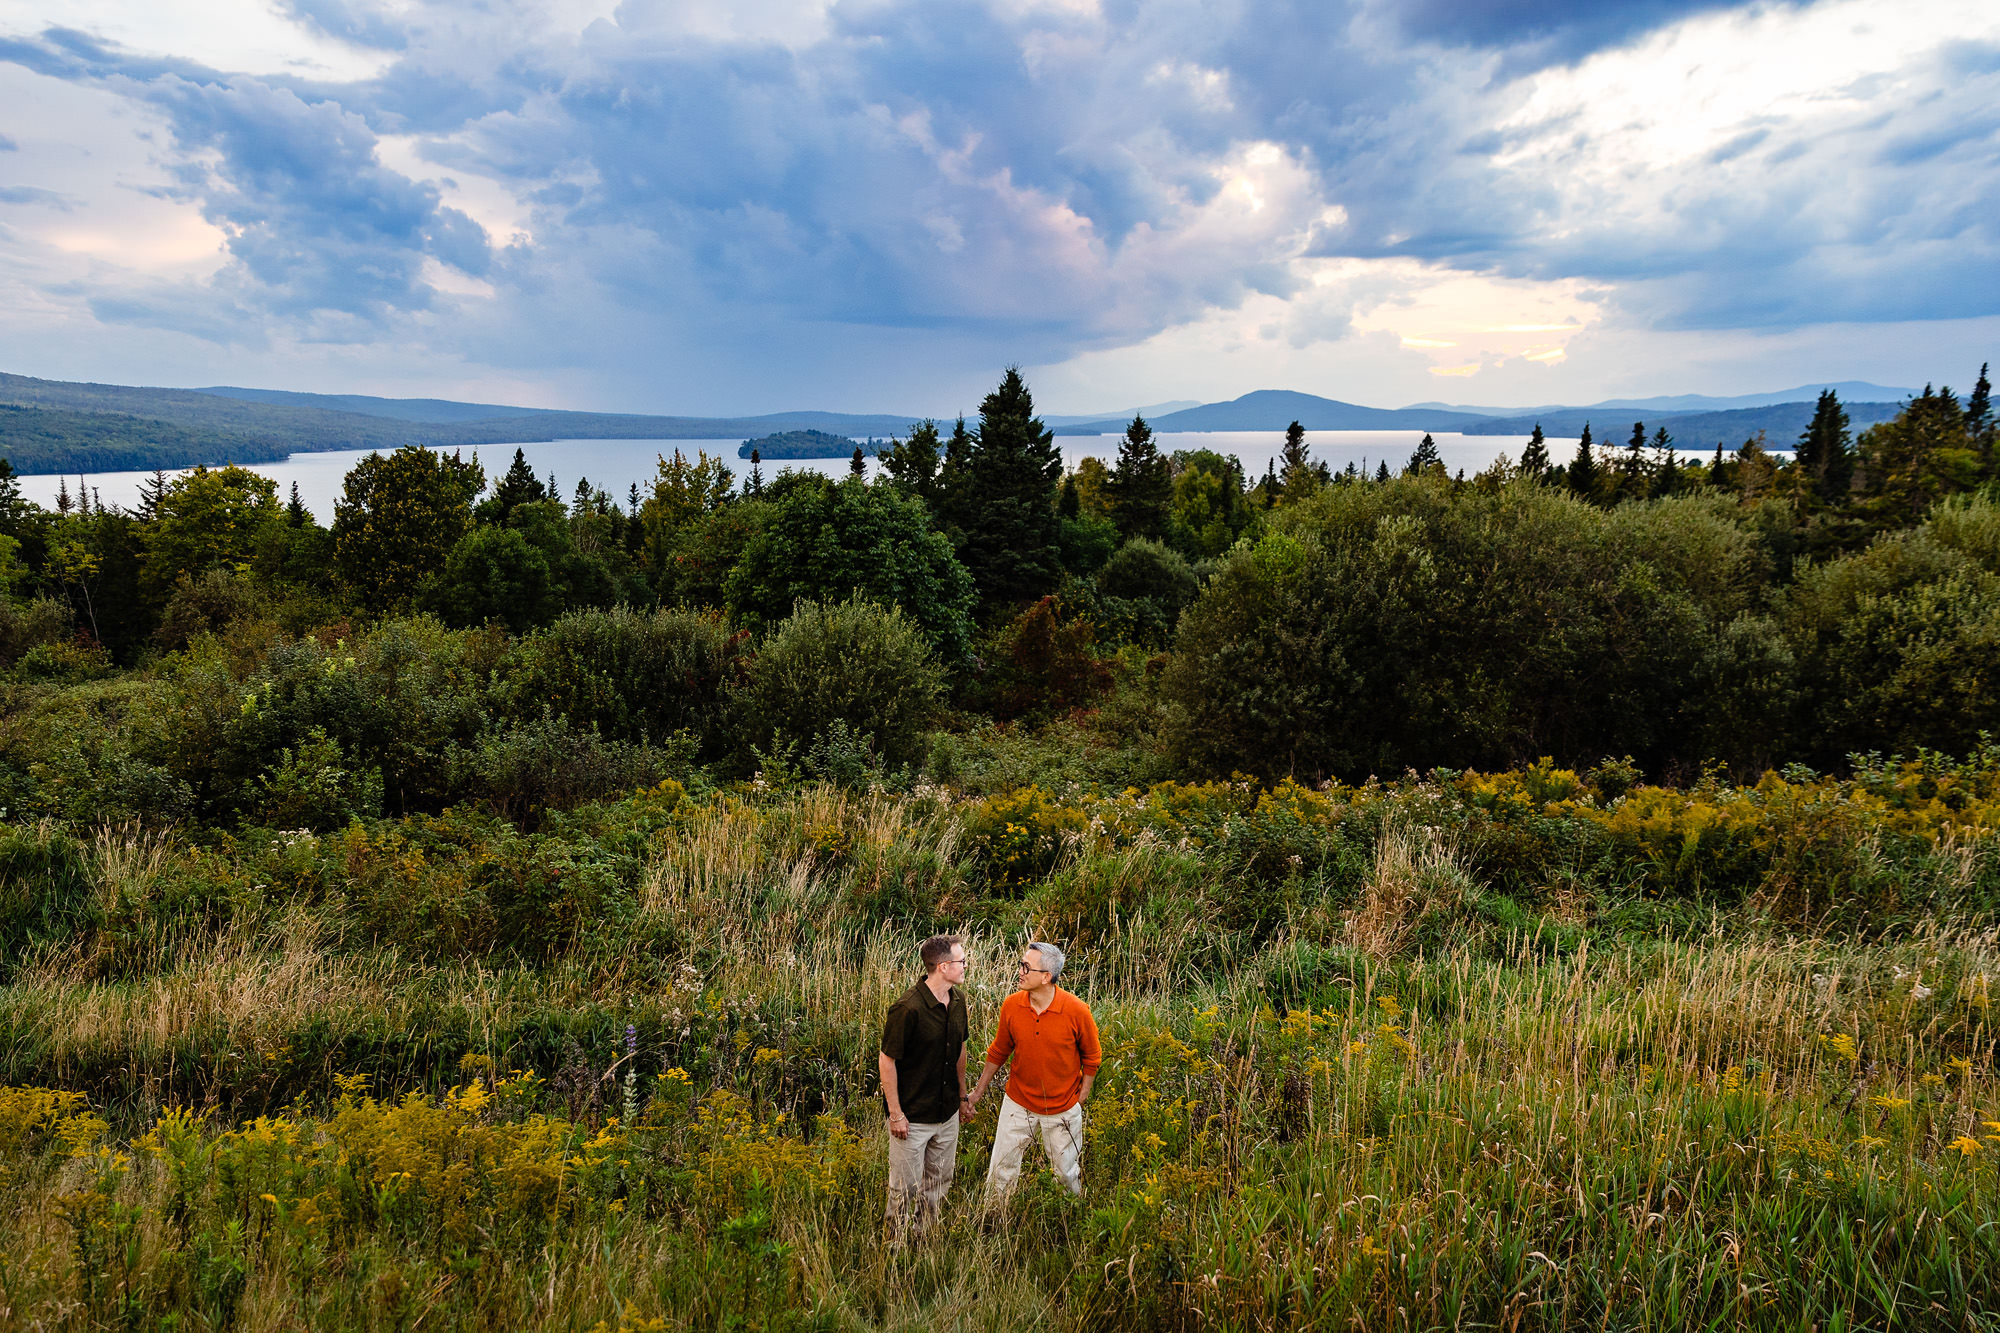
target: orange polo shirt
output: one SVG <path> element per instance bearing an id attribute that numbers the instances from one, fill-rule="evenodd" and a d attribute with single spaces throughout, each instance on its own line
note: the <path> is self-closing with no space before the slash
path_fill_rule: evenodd
<path id="1" fill-rule="evenodd" d="M 1013 1067 L 1005 1089 L 1007 1097 L 1033 1113 L 1057 1116 L 1078 1103 L 1084 1076 L 1096 1074 L 1102 1064 L 1098 1032 L 1089 1007 L 1077 997 L 1057 987 L 1046 1011 L 1036 1014 L 1025 992 L 1013 992 L 1002 1004 L 995 1036 L 985 1055 L 985 1061 L 999 1067 L 1014 1055 Z"/>

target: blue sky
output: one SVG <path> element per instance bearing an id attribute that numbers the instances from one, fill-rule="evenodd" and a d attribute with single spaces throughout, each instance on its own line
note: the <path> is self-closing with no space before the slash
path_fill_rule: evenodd
<path id="1" fill-rule="evenodd" d="M 0 0 L 0 369 L 61 378 L 471 397 L 556 406 L 717 414 L 813 407 L 946 413 L 971 407 L 1005 364 L 1022 363 L 1048 410 L 1075 412 L 1281 386 L 1364 402 L 1538 403 L 1669 392 L 1749 393 L 1818 380 L 1966 381 L 2000 349 L 2000 8 L 1985 0 L 1824 0 L 1810 4 L 1547 3 L 1542 0 L 1015 0 L 1011 4 L 824 0 L 443 0 Z"/>

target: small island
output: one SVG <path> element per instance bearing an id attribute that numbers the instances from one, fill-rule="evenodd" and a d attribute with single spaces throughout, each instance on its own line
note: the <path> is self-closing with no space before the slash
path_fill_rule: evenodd
<path id="1" fill-rule="evenodd" d="M 739 446 L 738 457 L 748 459 L 754 450 L 762 460 L 793 460 L 849 458 L 858 446 L 867 457 L 879 453 L 881 442 L 873 439 L 860 441 L 844 436 L 812 429 L 802 429 L 782 432 L 745 442 Z"/>

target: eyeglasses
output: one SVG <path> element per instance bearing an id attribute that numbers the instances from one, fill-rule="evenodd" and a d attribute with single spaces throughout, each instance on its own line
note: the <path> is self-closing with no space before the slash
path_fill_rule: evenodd
<path id="1" fill-rule="evenodd" d="M 1047 969 L 1030 966 L 1026 961 L 1017 963 L 1017 971 L 1024 973 L 1046 972 Z"/>

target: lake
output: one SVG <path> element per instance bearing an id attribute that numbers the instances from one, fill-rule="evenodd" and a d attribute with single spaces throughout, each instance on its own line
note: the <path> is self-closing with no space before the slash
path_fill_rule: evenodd
<path id="1" fill-rule="evenodd" d="M 572 440 L 482 446 L 462 451 L 482 461 L 490 486 L 507 470 L 517 446 L 545 482 L 552 473 L 564 500 L 570 498 L 580 477 L 623 502 L 633 482 L 646 491 L 656 471 L 658 456 L 678 449 L 690 457 L 701 450 L 723 457 L 741 485 L 750 465 L 735 456 L 741 439 L 715 440 Z M 331 523 L 345 475 L 368 450 L 293 453 L 285 461 L 253 465 L 250 469 L 275 480 L 282 501 L 296 482 L 303 502 L 322 523 Z M 1340 471 L 1350 462 L 1371 472 L 1385 459 L 1395 472 L 1406 462 L 1424 432 L 1400 431 L 1322 431 L 1307 434 L 1311 456 Z M 1282 450 L 1282 432 L 1159 433 L 1155 438 L 1161 450 L 1208 449 L 1240 459 L 1253 484 Z M 1526 438 L 1432 433 L 1446 468 L 1473 476 L 1503 451 L 1517 460 Z M 114 472 L 83 478 L 103 504 L 132 507 L 150 472 Z M 1056 437 L 1066 468 L 1073 468 L 1086 456 L 1114 463 L 1121 435 Z M 75 495 L 77 476 L 33 475 L 19 478 L 24 497 L 52 509 L 62 483 Z M 765 461 L 767 481 L 783 469 L 811 470 L 835 477 L 847 474 L 848 459 Z M 1564 462 L 1573 454 L 1575 441 L 1550 438 L 1547 443 L 1553 461 Z M 880 466 L 870 459 L 871 477 Z"/>

